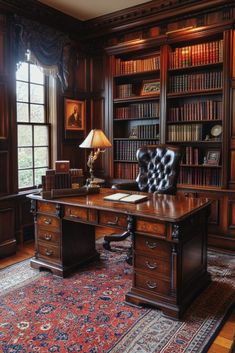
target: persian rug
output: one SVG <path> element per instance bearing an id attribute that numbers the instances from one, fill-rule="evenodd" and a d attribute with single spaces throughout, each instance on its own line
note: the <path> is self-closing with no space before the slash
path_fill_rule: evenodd
<path id="1" fill-rule="evenodd" d="M 46 272 L 39 272 L 30 268 L 28 260 L 0 271 L 0 352 L 7 353 L 60 352 L 105 353 L 179 353 L 183 352 L 192 353 L 206 352 L 211 342 L 229 311 L 235 300 L 235 257 L 214 252 L 209 253 L 209 267 L 213 280 L 211 284 L 194 302 L 187 311 L 182 320 L 178 321 L 165 318 L 159 310 L 133 307 L 125 303 L 125 294 L 131 286 L 131 267 L 124 261 L 125 253 L 121 252 L 107 252 L 100 249 L 101 259 L 79 270 L 67 278 L 63 279 Z"/>

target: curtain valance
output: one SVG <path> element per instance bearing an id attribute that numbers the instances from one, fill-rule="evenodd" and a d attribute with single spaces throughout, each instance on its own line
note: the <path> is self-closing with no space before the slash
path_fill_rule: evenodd
<path id="1" fill-rule="evenodd" d="M 68 70 L 69 50 L 71 42 L 68 36 L 57 30 L 40 23 L 16 16 L 15 18 L 16 32 L 17 38 L 16 42 L 17 50 L 17 61 L 18 63 L 26 60 L 26 56 L 33 63 L 42 67 L 45 74 L 51 74 L 58 77 L 61 83 L 63 91 L 68 87 Z"/>

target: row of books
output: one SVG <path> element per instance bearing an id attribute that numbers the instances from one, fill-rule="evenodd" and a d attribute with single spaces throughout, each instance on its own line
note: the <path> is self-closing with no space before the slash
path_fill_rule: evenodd
<path id="1" fill-rule="evenodd" d="M 114 176 L 115 178 L 124 179 L 131 179 L 135 180 L 139 172 L 139 167 L 137 163 L 122 163 L 118 162 L 114 164 Z"/>
<path id="2" fill-rule="evenodd" d="M 148 103 L 138 103 L 123 107 L 116 107 L 115 110 L 115 118 L 118 119 L 129 119 L 154 118 L 158 118 L 160 114 L 160 106 L 159 102 L 150 102 Z"/>
<path id="3" fill-rule="evenodd" d="M 72 188 L 72 184 L 80 184 L 82 179 L 83 179 L 83 173 L 82 169 L 70 169 L 69 172 L 63 173 L 59 173 L 55 171 L 57 170 L 51 169 L 50 169 L 46 171 L 46 175 L 42 176 L 42 187 L 43 191 L 49 191 L 52 189 L 59 189 Z"/>
<path id="4" fill-rule="evenodd" d="M 202 124 L 184 124 L 180 125 L 169 125 L 168 128 L 168 140 L 171 141 L 201 141 L 202 139 Z"/>
<path id="5" fill-rule="evenodd" d="M 123 84 L 121 85 L 117 85 L 116 88 L 116 97 L 119 98 L 123 98 L 130 97 L 134 95 L 133 92 L 133 85 L 131 84 Z"/>
<path id="6" fill-rule="evenodd" d="M 187 121 L 210 120 L 215 120 L 222 119 L 223 114 L 222 111 L 222 101 L 208 100 L 204 101 L 200 101 L 191 103 L 183 104 L 182 106 L 174 107 L 169 108 L 169 117 L 168 121 L 170 122 Z"/>
<path id="7" fill-rule="evenodd" d="M 116 72 L 115 70 L 116 75 L 120 75 L 127 74 L 142 72 L 151 71 L 160 69 L 160 56 L 155 56 L 157 57 L 152 57 L 140 59 L 132 60 L 123 60 L 119 58 L 116 59 Z"/>
<path id="8" fill-rule="evenodd" d="M 139 141 L 131 140 L 127 141 L 123 140 L 117 140 L 119 141 L 115 141 L 115 149 L 114 158 L 115 160 L 132 161 L 136 161 L 136 153 L 138 149 L 139 148 L 144 145 L 154 145 L 158 143 L 158 141 L 156 140 L 147 140 Z"/>
<path id="9" fill-rule="evenodd" d="M 185 67 L 215 63 L 223 62 L 223 40 L 218 40 L 210 42 L 195 45 L 177 48 L 172 52 L 170 53 L 169 58 L 169 65 L 170 69 L 175 69 Z"/>
<path id="10" fill-rule="evenodd" d="M 136 136 L 137 138 L 150 139 L 155 139 L 159 136 L 157 136 L 159 133 L 159 125 L 154 124 L 156 125 L 150 124 L 152 125 L 137 125 L 135 130 L 136 132 Z"/>
<path id="11" fill-rule="evenodd" d="M 211 168 L 206 169 L 202 168 L 192 168 L 188 167 L 187 169 L 183 167 L 180 171 L 178 182 L 180 184 L 188 184 L 200 186 L 220 186 L 221 184 L 221 170 L 216 168 L 215 169 Z"/>
<path id="12" fill-rule="evenodd" d="M 200 160 L 199 162 L 199 150 L 198 148 L 190 147 L 186 147 L 185 149 L 185 153 L 182 159 L 182 163 L 185 164 L 197 165 L 203 161 Z"/>
<path id="13" fill-rule="evenodd" d="M 207 72 L 194 74 L 190 74 L 178 75 L 170 77 L 169 84 L 169 92 L 172 93 L 183 92 L 198 91 L 202 90 L 211 89 L 222 88 L 222 72 L 220 71 L 213 71 L 211 72 Z"/>

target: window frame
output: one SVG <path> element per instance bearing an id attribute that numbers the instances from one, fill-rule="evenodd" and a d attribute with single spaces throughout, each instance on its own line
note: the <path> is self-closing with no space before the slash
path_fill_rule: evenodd
<path id="1" fill-rule="evenodd" d="M 48 147 L 48 165 L 44 167 L 48 169 L 51 165 L 51 124 L 49 120 L 50 113 L 49 106 L 49 77 L 44 74 L 44 78 L 43 83 L 36 83 L 31 81 L 30 72 L 30 65 L 36 65 L 30 62 L 25 61 L 24 63 L 28 65 L 28 81 L 22 80 L 17 79 L 17 76 L 15 79 L 16 87 L 18 82 L 23 82 L 27 83 L 28 87 L 28 102 L 22 101 L 17 101 L 17 91 L 16 94 L 16 116 L 17 138 L 17 179 L 18 191 L 21 192 L 36 188 L 42 183 L 35 185 L 35 180 L 35 171 L 43 167 L 35 167 L 35 162 L 34 149 L 37 147 Z M 32 165 L 27 168 L 19 168 L 19 163 L 18 152 L 20 147 L 18 143 L 18 126 L 25 126 L 32 126 L 32 145 L 26 146 L 32 149 Z M 38 146 L 34 146 L 34 130 L 35 126 L 45 126 L 48 130 L 48 145 Z M 32 103 L 30 93 L 30 85 L 32 84 L 40 86 L 44 86 L 44 103 Z M 19 185 L 19 170 L 32 170 L 33 176 L 33 183 L 34 185 L 20 188 Z M 30 114 L 32 105 L 42 105 L 44 108 L 44 117 L 45 121 L 41 123 L 42 122 L 31 122 L 31 118 Z M 24 103 L 28 105 L 28 109 L 29 119 L 28 121 L 18 121 L 17 116 L 17 103 Z M 24 148 L 25 146 L 21 146 Z"/>

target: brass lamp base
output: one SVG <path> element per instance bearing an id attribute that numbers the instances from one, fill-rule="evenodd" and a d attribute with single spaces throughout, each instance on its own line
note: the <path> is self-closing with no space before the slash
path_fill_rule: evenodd
<path id="1" fill-rule="evenodd" d="M 91 179 L 87 179 L 87 186 L 90 187 L 95 188 L 95 187 L 99 188 L 102 186 L 99 184 L 104 184 L 105 180 L 99 178 L 95 178 L 95 176 L 93 179 L 89 178 Z"/>

